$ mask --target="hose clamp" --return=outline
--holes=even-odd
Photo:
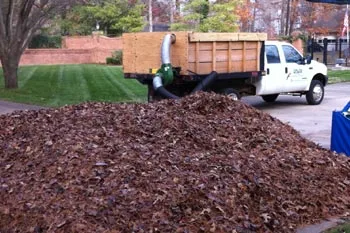
[[[156,75],[153,79],[153,86],[154,90],[156,90],[160,87],[163,86],[162,79],[160,76]]]

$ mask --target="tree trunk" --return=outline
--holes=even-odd
[[[170,24],[173,24],[174,23],[174,19],[175,9],[176,4],[175,0],[171,0],[170,7]]]
[[[285,24],[286,28],[285,31],[285,35],[290,35],[290,0],[287,1],[287,5],[286,20],[286,26]]]
[[[285,35],[285,12],[286,6],[285,8],[286,2],[286,0],[283,0],[281,4],[281,10],[280,25],[281,25],[280,32],[281,35]]]
[[[250,30],[252,32],[256,31],[255,30],[255,24],[257,12],[257,4],[259,4],[259,2],[260,1],[256,0],[253,6],[254,7],[253,10],[253,17]]]
[[[148,8],[149,12],[149,32],[153,32],[153,19],[152,4],[152,0],[149,0],[148,6],[149,4],[149,10]]]
[[[34,34],[34,33],[46,23],[48,19],[55,15],[68,10],[70,5],[71,6],[79,1],[73,0],[63,0],[57,1],[39,0],[0,0],[0,58],[2,66],[4,72],[5,88],[18,88],[17,72],[20,59],[23,53]]]
[[[18,88],[18,78],[17,78],[19,62],[19,56],[13,55],[9,56],[7,56],[1,60],[2,63],[4,76],[5,86],[6,89],[13,89]]]

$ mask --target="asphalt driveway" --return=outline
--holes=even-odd
[[[313,141],[323,147],[329,149],[330,145],[332,120],[332,112],[342,110],[345,105],[350,101],[350,82],[345,83],[340,83],[328,85],[325,88],[325,96],[323,102],[319,105],[312,106],[307,104],[306,101],[305,96],[300,97],[294,96],[279,96],[275,103],[266,103],[259,97],[249,97],[243,98],[243,101],[259,109],[268,113],[285,123],[287,123],[297,130],[305,137]]]

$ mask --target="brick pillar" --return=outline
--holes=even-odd
[[[93,49],[91,51],[92,62],[95,63],[99,63],[98,60],[99,60],[98,58],[99,38],[101,34],[101,32],[99,31],[94,31],[93,33],[92,31],[93,45]]]
[[[303,40],[299,38],[297,39],[292,43],[295,48],[302,54],[304,54],[303,41]]]
[[[65,35],[63,38],[62,36],[62,40],[61,47],[62,49],[66,49],[67,48],[66,43],[67,38]]]

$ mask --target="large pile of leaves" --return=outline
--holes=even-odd
[[[294,232],[297,226],[317,221],[326,217],[342,214],[350,208],[350,161],[346,157],[334,154],[301,137],[294,129],[276,119],[241,102],[233,101],[221,95],[200,93],[177,101],[167,100],[152,104],[130,104],[88,103],[56,109],[48,109],[37,111],[18,112],[0,117],[0,232],[153,232]]]

